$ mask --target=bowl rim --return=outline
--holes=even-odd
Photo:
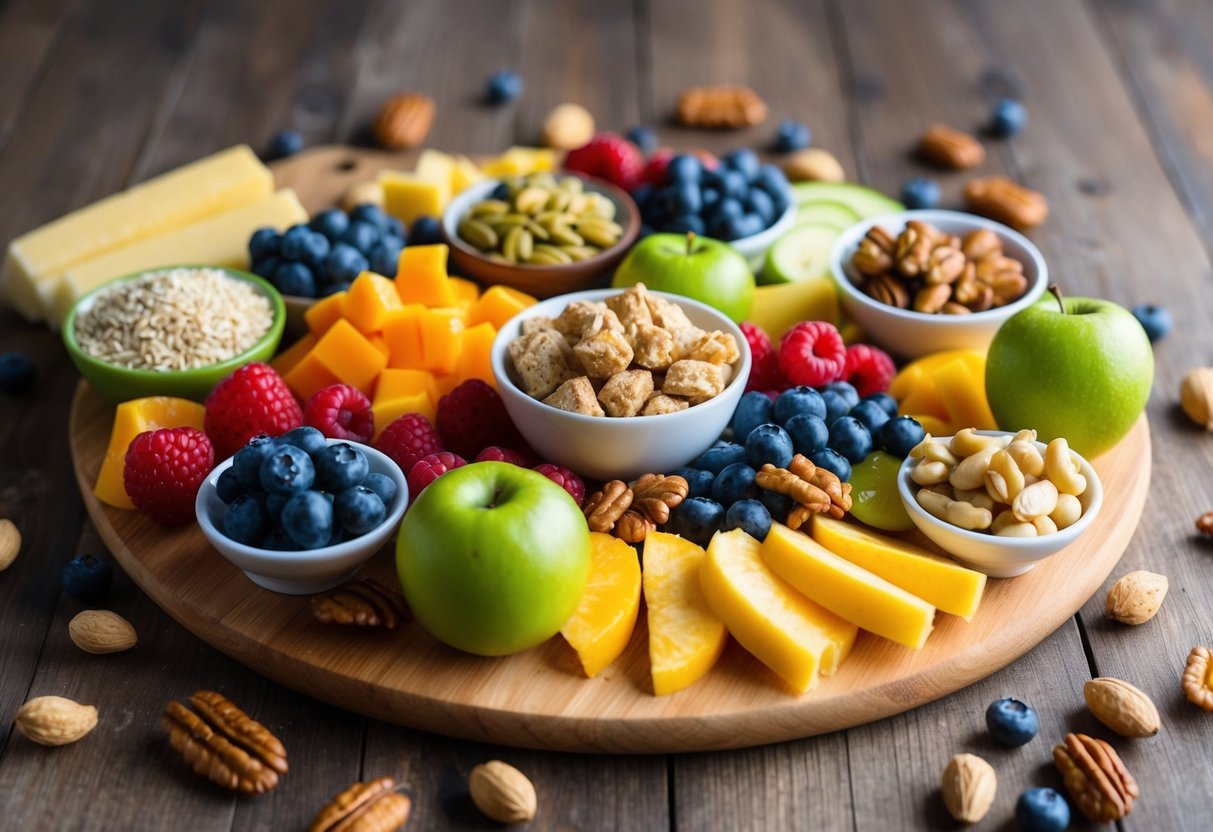
[[[621,223],[624,232],[616,244],[587,259],[559,265],[533,265],[514,263],[500,263],[488,259],[478,250],[461,239],[455,229],[472,201],[482,199],[504,181],[499,178],[487,179],[469,187],[453,198],[443,212],[440,223],[444,242],[453,249],[480,262],[503,268],[524,270],[527,275],[561,274],[574,267],[592,269],[598,266],[605,266],[634,243],[639,233],[640,226],[639,207],[626,190],[605,180],[576,172],[562,170],[550,172],[556,175],[581,179],[589,187],[610,197],[615,204],[627,210],[627,223]]]
[[[679,304],[689,304],[699,311],[712,314],[727,326],[727,331],[737,340],[740,354],[733,376],[721,393],[709,400],[680,411],[640,417],[600,417],[566,411],[547,404],[526,394],[510,377],[505,361],[509,344],[518,334],[507,340],[506,334],[513,328],[513,324],[541,314],[535,310],[546,305],[568,304],[580,300],[601,300],[627,291],[625,287],[587,290],[557,295],[526,308],[505,322],[496,335],[490,351],[490,363],[500,390],[505,389],[548,411],[570,418],[575,422],[598,425],[619,423],[623,425],[632,424],[635,419],[643,419],[642,425],[651,425],[656,420],[670,421],[693,412],[718,400],[738,384],[744,387],[748,379],[752,359],[748,343],[738,325],[717,309],[699,301],[680,295],[645,288],[647,292]]]
[[[961,528],[935,517],[925,510],[916,500],[912,488],[919,488],[910,478],[909,471],[917,461],[910,457],[903,459],[897,475],[898,493],[907,512],[924,519],[932,526],[956,534],[962,539],[988,547],[1004,549],[1009,556],[1037,553],[1048,547],[1048,553],[1037,557],[1043,557],[1057,551],[1077,538],[1089,527],[1102,507],[1103,497],[1102,481],[1088,459],[1071,450],[1081,461],[1081,470],[1087,481],[1087,487],[1091,494],[1088,504],[1081,517],[1070,526],[1047,535],[1027,538],[1003,537]],[[978,435],[993,436],[1014,436],[1017,431],[977,430]],[[1043,452],[1047,447],[1046,443],[1037,440],[1033,443]],[[946,443],[954,436],[931,437]]]
[[[207,508],[210,494],[215,493],[217,478],[234,463],[234,455],[214,467],[204,480],[195,498],[195,518],[204,535],[220,553],[224,553],[217,540],[241,556],[280,563],[287,563],[299,561],[314,562],[348,557],[369,544],[372,539],[387,528],[399,525],[409,504],[408,480],[399,466],[388,456],[370,446],[348,440],[326,437],[326,445],[348,443],[386,467],[389,475],[397,485],[397,494],[383,522],[374,529],[353,539],[315,549],[282,551],[265,549],[238,542],[226,536],[210,518]]]
[[[940,209],[920,209],[886,213],[862,219],[841,232],[835,241],[830,254],[830,273],[837,290],[849,300],[895,319],[916,323],[929,322],[943,328],[961,329],[975,324],[1004,319],[1039,301],[1047,289],[1049,276],[1047,263],[1038,247],[1024,235],[1004,224],[971,213]],[[909,221],[915,219],[932,223],[942,221],[967,225],[971,230],[988,229],[1021,247],[1036,270],[1036,278],[1028,287],[1023,296],[1012,303],[967,315],[946,315],[903,309],[876,301],[859,290],[849,277],[848,264],[851,256],[869,229],[877,225],[901,228]]]
[[[98,370],[117,372],[132,380],[153,381],[169,378],[182,379],[201,379],[218,371],[233,371],[248,363],[256,352],[264,348],[266,342],[279,342],[285,330],[286,308],[283,296],[267,281],[252,273],[227,267],[202,264],[175,264],[151,268],[110,279],[82,296],[72,307],[62,326],[62,338],[67,349],[73,357],[90,367]],[[97,296],[121,283],[130,282],[148,275],[177,269],[200,270],[204,269],[224,272],[231,278],[251,283],[270,301],[273,315],[269,328],[247,349],[236,355],[223,361],[184,370],[167,370],[161,371],[125,367],[102,360],[85,352],[75,338],[74,328],[78,313],[92,304]]]

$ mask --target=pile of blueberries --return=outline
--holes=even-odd
[[[276,438],[260,434],[234,455],[232,464],[216,480],[217,495],[227,505],[220,528],[227,537],[239,543],[275,551],[308,550],[336,544],[366,534],[382,524],[398,491],[394,480],[382,474],[370,473],[368,460],[362,451],[346,442],[329,444],[319,430],[304,425]]]
[[[696,155],[682,154],[673,157],[666,168],[663,183],[658,186],[642,184],[631,193],[640,208],[646,232],[694,233],[725,241],[733,241],[760,233],[775,223],[791,204],[791,189],[786,177],[777,166],[761,163],[753,151],[741,148],[724,156],[718,169],[708,169]]]
[[[271,282],[282,294],[308,298],[323,297],[346,289],[361,272],[368,269],[388,277],[396,276],[398,259],[407,239],[416,245],[441,241],[440,226],[435,218],[423,217],[416,220],[408,236],[402,221],[388,215],[377,205],[367,203],[358,206],[348,213],[339,209],[326,210],[314,216],[309,223],[292,226],[280,234],[273,228],[258,229],[249,239],[249,251],[253,272]]]
[[[788,496],[756,486],[756,473],[765,462],[784,469],[798,453],[848,482],[852,466],[879,448],[903,459],[926,435],[920,424],[909,416],[897,416],[897,401],[887,393],[875,393],[862,399],[848,382],[833,382],[817,389],[801,385],[782,392],[774,402],[764,392],[747,392],[739,402],[732,419],[732,441],[721,440],[686,467],[671,472],[688,480],[688,498],[670,514],[670,530],[705,547],[716,531],[739,528],[763,541],[773,521],[785,522],[793,503]]]

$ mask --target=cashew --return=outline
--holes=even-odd
[[[972,530],[981,530],[989,528],[992,522],[992,515],[989,509],[979,508],[968,502],[953,500],[947,504],[944,519],[948,522],[961,528]]]
[[[940,519],[945,519],[946,512],[949,504],[954,502],[945,495],[926,489],[920,489],[916,495],[917,502],[930,514]]]
[[[924,486],[946,482],[949,472],[948,466],[942,462],[930,461],[924,458],[919,461],[910,471],[910,477],[917,485]]]
[[[948,482],[943,482],[927,486],[922,489],[945,495],[950,499],[956,499],[951,486]]]
[[[1059,492],[1078,496],[1084,492],[1087,485],[1086,478],[1080,472],[1079,465],[1070,450],[1066,440],[1060,437],[1051,441],[1046,448],[1044,474],[1054,484]]]
[[[1011,506],[1016,518],[1024,522],[1030,522],[1038,517],[1050,514],[1056,508],[1059,495],[1058,490],[1050,480],[1042,480],[1023,489],[1012,502]]]
[[[1034,442],[1015,439],[1011,442],[1006,449],[1024,474],[1040,477],[1044,471],[1044,461],[1040,451]]]
[[[980,435],[972,428],[966,428],[957,432],[950,441],[949,450],[958,457],[962,458],[971,456],[998,442],[1000,437]]]
[[[1056,525],[1047,514],[1033,519],[1032,524],[1035,528],[1038,536],[1044,536],[1059,531]]]
[[[1048,516],[1055,524],[1058,529],[1065,529],[1077,521],[1082,516],[1082,507],[1078,498],[1074,495],[1062,493],[1058,498],[1057,506]]]
[[[1019,522],[1014,516],[1013,512],[1008,508],[1001,511],[993,518],[990,529],[991,533],[998,535],[1002,529],[1008,526]]]
[[[930,433],[925,433],[923,439],[909,451],[907,456],[910,458],[921,459],[924,457],[924,450],[928,444],[934,441]]]
[[[973,454],[968,456],[950,473],[949,480],[954,488],[965,490],[974,490],[983,487],[985,474],[991,458],[1001,447],[997,444],[990,444]]]
[[[992,511],[994,507],[995,502],[985,490],[969,490],[955,491],[953,499],[970,503],[979,508],[984,508]]]
[[[1033,524],[1024,522],[1018,522],[1004,526],[996,533],[998,536],[1011,537],[1038,537],[1036,528]]]
[[[959,460],[951,453],[943,442],[932,438],[930,434],[926,434],[925,438],[909,452],[909,457],[930,461],[941,462],[951,467],[957,465]]]
[[[1025,478],[1015,459],[1011,455],[1008,449],[1001,449],[992,456],[987,470],[984,477],[984,484],[989,496],[996,502],[1011,503],[1014,498],[1025,486]]]
[[[1038,435],[1036,430],[1032,429],[1022,429],[1015,434],[1012,438],[1012,442],[1020,441],[1032,444],[1037,440]]]

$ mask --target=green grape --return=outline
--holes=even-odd
[[[890,531],[904,531],[915,527],[903,505],[897,489],[897,476],[902,460],[882,451],[875,451],[854,467],[849,481],[852,486],[852,515],[865,524],[880,529]]]

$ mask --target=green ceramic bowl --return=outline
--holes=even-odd
[[[99,360],[85,353],[76,341],[74,332],[77,315],[90,308],[97,295],[117,283],[133,280],[150,273],[176,268],[218,268],[209,266],[186,265],[161,267],[114,279],[86,294],[74,305],[62,327],[63,340],[73,362],[81,374],[98,392],[115,404],[141,397],[164,395],[202,401],[219,382],[236,369],[250,362],[267,361],[274,355],[283,334],[286,318],[286,309],[281,295],[266,280],[246,272],[224,268],[218,269],[231,277],[251,283],[270,300],[273,311],[273,322],[265,334],[249,350],[222,362],[190,370],[170,371],[155,371],[125,368]]]

